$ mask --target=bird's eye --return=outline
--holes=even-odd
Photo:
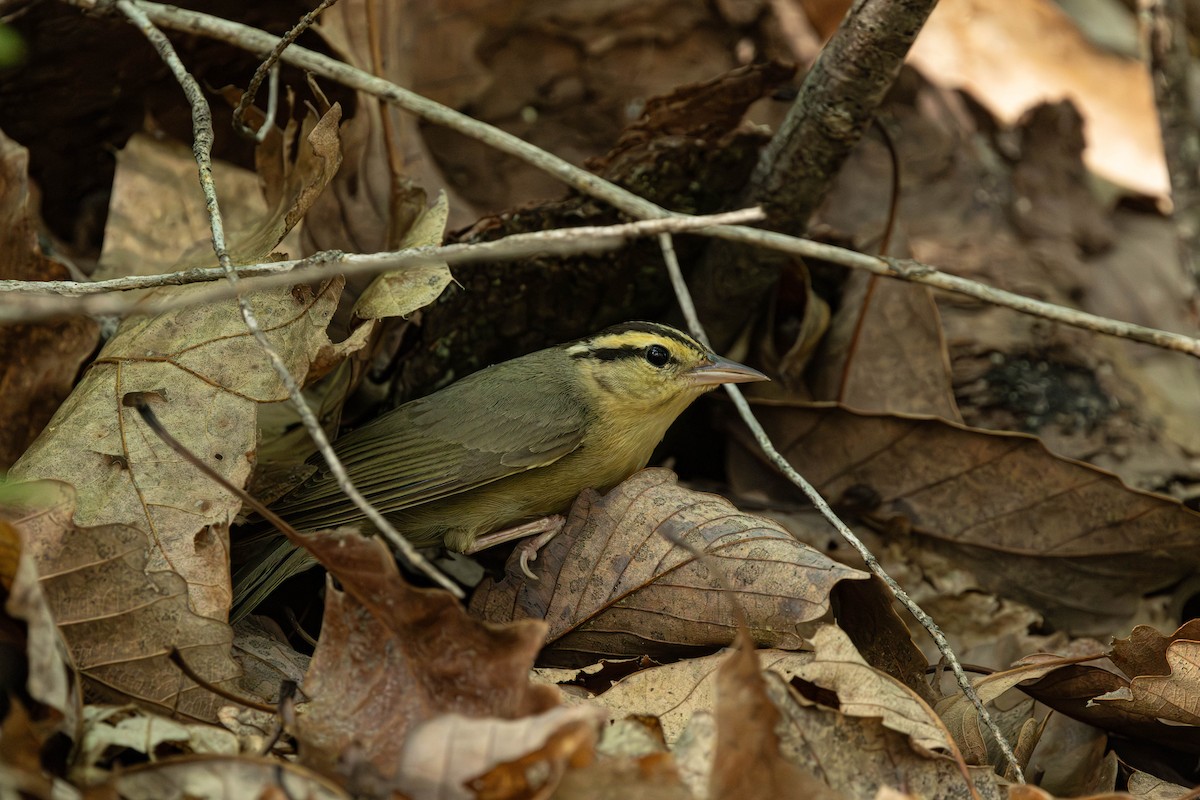
[[[671,360],[670,352],[661,345],[655,344],[648,347],[645,354],[646,360],[651,364],[657,367],[663,367]]]

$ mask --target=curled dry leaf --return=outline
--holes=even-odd
[[[83,528],[73,523],[74,491],[63,483],[45,482],[7,487],[3,513],[20,532],[36,561],[43,592],[90,695],[120,702],[131,700],[163,712],[212,721],[225,701],[189,680],[167,657],[172,647],[178,648],[195,671],[211,683],[232,689],[240,671],[230,656],[231,629],[225,623],[199,615],[190,608],[186,582],[176,573],[161,569],[149,570],[150,546],[141,530],[116,524]]]
[[[1051,454],[1037,439],[1028,435],[982,431],[940,420],[859,413],[828,404],[763,402],[756,406],[762,423],[788,460],[835,505],[851,506],[864,518],[891,531],[908,533],[972,571],[987,590],[1021,601],[1044,613],[1053,624],[1076,632],[1105,631],[1132,614],[1141,595],[1173,585],[1200,565],[1200,515],[1169,497],[1131,489],[1110,472]],[[794,501],[797,491],[760,462],[753,445],[735,449],[729,471],[733,484],[744,492],[765,489],[775,496]]]
[[[991,737],[982,730],[978,714],[973,704],[959,691],[945,698],[935,706],[935,710],[953,735],[968,762],[972,764],[992,763],[997,766],[1003,766],[1003,760],[995,758],[999,753],[989,754],[989,747],[992,743]],[[980,699],[985,705],[993,702],[1005,692],[1026,680],[1032,680],[1042,677],[1062,664],[1061,659],[1042,660],[977,678],[972,683]],[[1032,719],[1032,709],[1025,709],[1020,712],[1025,719],[1014,720],[1008,715],[1004,716],[1005,722],[1014,730],[1023,726],[1025,722]]]
[[[542,550],[534,566],[540,577],[536,583],[511,574],[499,583],[484,581],[471,599],[471,612],[494,622],[523,618],[545,619],[550,626],[544,659],[578,666],[600,658],[677,653],[681,647],[719,647],[730,643],[736,628],[735,603],[744,609],[754,639],[765,646],[799,647],[807,624],[828,612],[830,588],[842,579],[865,579],[868,574],[839,564],[796,540],[774,521],[738,511],[724,498],[679,487],[673,472],[652,468],[637,473],[603,497],[584,492],[572,508],[565,529]],[[673,542],[678,540],[706,554],[703,560]]]
[[[152,761],[160,759],[166,754],[199,753],[234,755],[238,754],[238,741],[232,732],[212,725],[195,723],[187,724],[158,715],[149,715],[128,707],[90,705],[84,708],[85,724],[82,738],[77,742],[75,765],[81,772],[82,783],[93,785],[102,783],[113,763],[131,751]]]
[[[444,714],[515,719],[544,711],[557,704],[557,689],[530,684],[528,672],[543,641],[544,624],[530,620],[499,626],[470,618],[447,591],[413,588],[403,580],[388,549],[377,539],[367,540],[351,529],[306,536],[309,549],[342,584],[344,591],[328,587],[322,633],[303,687],[311,701],[305,708],[298,733],[307,762],[331,767],[341,759],[366,763],[385,784],[396,779],[407,737],[413,726]],[[365,764],[343,762],[342,767],[361,767]]]
[[[78,722],[78,707],[81,700],[71,666],[71,659],[58,632],[51,607],[38,579],[38,569],[33,549],[26,544],[28,534],[11,521],[9,499],[0,494],[0,584],[6,594],[4,614],[25,624],[23,649],[28,665],[28,677],[24,689],[32,699],[53,709],[63,716],[66,730],[74,731]],[[55,494],[56,487],[47,486],[41,499],[46,500]]]
[[[571,708],[558,706],[543,713],[515,720],[469,717],[458,714],[444,714],[414,726],[405,739],[397,771],[396,788],[414,800],[470,800],[480,796],[494,799],[542,796],[553,791],[568,768],[589,763],[594,756],[599,724],[607,718],[599,707],[576,706]]]
[[[781,756],[776,726],[781,716],[767,692],[753,643],[744,629],[739,629],[737,647],[726,656],[718,672],[716,716],[717,720],[717,741],[709,783],[709,796],[715,798],[740,798],[744,800],[762,800],[812,798],[816,800],[833,800],[844,796],[825,784],[811,771],[801,768]]]
[[[99,325],[93,320],[81,316],[38,323],[0,326],[0,388],[0,470],[11,465],[43,428],[63,398],[67,396],[82,364],[98,343]],[[64,280],[71,277],[65,266],[47,257],[39,243],[39,228],[28,180],[29,151],[0,132],[0,279],[39,280]]]
[[[353,314],[362,319],[378,319],[388,317],[404,317],[435,300],[452,279],[448,265],[443,262],[382,274],[373,281],[355,303]],[[395,249],[405,249],[441,245],[450,211],[446,193],[442,191],[431,207],[422,209]]]
[[[1169,638],[1140,625],[1128,639],[1116,641],[1108,656],[1119,672],[1097,666],[1075,663],[1080,659],[1059,659],[1052,670],[1037,682],[1021,686],[1023,691],[1061,713],[1108,731],[1157,742],[1169,748],[1189,753],[1200,753],[1200,659],[1200,643],[1186,636],[1195,636],[1197,624],[1192,620]]]

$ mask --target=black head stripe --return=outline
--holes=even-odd
[[[695,341],[681,332],[666,325],[650,322],[635,321],[616,325],[604,330],[599,336],[613,335],[628,332],[641,332],[659,336],[673,340],[691,349],[700,349]]]
[[[628,346],[630,347],[600,348],[592,348],[585,351],[573,354],[573,358],[592,358],[604,361],[613,361],[621,359],[634,358],[640,358],[644,356],[644,348]]]

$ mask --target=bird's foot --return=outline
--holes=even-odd
[[[538,551],[561,531],[565,524],[565,517],[561,515],[552,515],[544,518],[510,528],[479,536],[465,552],[471,554],[502,543],[528,537],[534,537],[518,546],[520,566],[525,575],[534,580],[539,580],[528,565],[536,559]]]

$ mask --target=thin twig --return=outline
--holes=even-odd
[[[178,667],[183,674],[204,689],[225,699],[246,707],[273,714],[278,710],[274,707],[250,698],[240,696],[208,681],[197,673],[186,661],[181,653],[176,647],[172,646],[168,654],[169,660]]]
[[[834,512],[818,491],[780,454],[754,415],[744,396],[735,384],[724,384],[725,389],[733,401],[741,417],[768,458],[786,477],[802,490],[815,507],[845,540],[856,550],[871,572],[881,578],[900,602],[928,632],[954,673],[960,688],[974,706],[982,722],[997,741],[1019,782],[1024,782],[1023,772],[1010,745],[983,704],[941,630],[936,623],[883,568],[869,549]],[[673,288],[691,333],[701,343],[710,346],[675,253],[671,233],[659,234],[659,240]]]
[[[213,135],[211,112],[198,84],[183,66],[168,39],[152,23],[133,0],[117,0],[117,6],[153,45],[179,82],[191,106],[193,122],[193,152],[197,163],[209,217],[214,251],[237,300],[244,323],[259,345],[287,390],[292,403],[343,492],[375,526],[411,569],[417,569],[458,598],[464,597],[462,590],[428,561],[368,502],[351,482],[315,415],[306,401],[296,380],[259,325],[247,299],[237,291],[238,275],[232,264],[224,238],[224,229],[212,176],[211,151]]]
[[[281,38],[255,72],[233,113],[233,127],[239,134],[259,142],[263,140],[273,121],[275,102],[275,89],[278,73],[278,60],[283,51],[289,46],[306,30],[313,25],[322,12],[334,4],[338,0],[322,0],[319,6],[306,14]],[[245,123],[245,114],[253,102],[264,78],[269,72],[272,79],[269,102],[269,118],[257,132]]]
[[[361,274],[443,262],[453,264],[521,258],[550,254],[570,254],[616,246],[621,237],[605,244],[604,238],[661,233],[654,225],[673,231],[696,226],[692,232],[756,245],[943,290],[1075,327],[1200,357],[1200,339],[1104,317],[1028,297],[940,271],[937,267],[908,259],[878,257],[819,242],[741,226],[709,224],[723,215],[707,217],[681,217],[623,225],[517,234],[494,241],[364,255],[319,253],[306,259],[237,267],[243,277],[259,276],[254,288],[316,281],[328,276],[332,268],[345,274]],[[187,270],[160,276],[134,276],[95,283],[19,281],[0,281],[0,292],[22,293],[19,297],[0,297],[0,322],[35,320],[55,315],[89,313],[94,314],[152,313],[232,297],[227,286],[164,301],[152,301],[135,306],[120,298],[100,296],[72,300],[43,294],[80,295],[213,280],[225,274],[219,270]]]
[[[702,217],[683,216],[604,226],[591,226],[516,234],[490,242],[466,243],[363,255],[346,254],[335,251],[318,253],[306,258],[235,267],[240,278],[255,277],[254,289],[322,281],[334,272],[346,275],[368,274],[442,263],[454,264],[555,255],[572,255],[621,247],[631,238],[673,231],[702,233],[723,223],[762,220],[762,212],[754,208]],[[90,283],[70,281],[0,281],[0,322],[28,321],[58,314],[149,314],[231,298],[233,292],[227,284],[170,298],[139,298],[122,296],[116,293],[153,287],[217,281],[227,275],[221,268],[201,268],[150,276],[129,276]]]

